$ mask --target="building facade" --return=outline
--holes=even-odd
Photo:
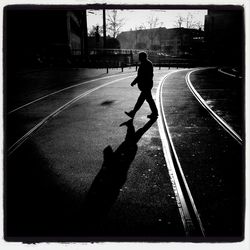
[[[165,53],[171,56],[197,56],[204,43],[204,33],[202,30],[181,28],[165,29],[167,28],[158,28],[154,29],[148,29],[131,31],[123,32],[117,36],[121,46],[121,49],[140,49],[157,51]]]
[[[205,39],[207,46],[209,60],[213,63],[226,65],[230,65],[241,66],[244,55],[244,17],[243,8],[239,7],[234,7],[236,8],[213,10],[208,10],[208,13],[205,18]]]
[[[19,67],[22,65],[49,64],[62,64],[69,63],[74,56],[78,56],[81,51],[81,43],[82,36],[81,21],[82,15],[81,11],[54,10],[52,9],[35,9],[30,8],[19,9],[11,6],[5,9],[5,46],[8,65],[15,65],[15,67]]]

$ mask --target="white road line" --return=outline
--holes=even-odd
[[[130,78],[135,77],[135,75],[131,75],[133,76],[130,76],[118,79],[112,81],[101,85],[88,91],[81,94],[76,97],[70,101],[63,105],[59,108],[46,117],[40,122],[31,129],[23,136],[12,145],[8,150],[8,156],[9,156],[19,147],[35,132],[40,128],[46,123],[48,122],[48,120],[54,117],[74,103],[86,96],[97,90],[106,86],[114,83],[120,81]]]
[[[167,165],[175,196],[179,212],[181,217],[185,232],[187,236],[191,236],[196,229],[191,217],[189,209],[183,193],[182,188],[185,188],[188,195],[188,198],[192,207],[193,211],[195,215],[200,228],[199,228],[203,236],[205,236],[205,232],[193,199],[189,188],[184,175],[176,152],[172,141],[170,133],[164,113],[163,102],[161,94],[162,94],[162,87],[165,80],[168,76],[174,73],[182,71],[188,69],[183,69],[181,70],[177,70],[169,73],[164,76],[160,82],[157,91],[156,99],[157,105],[159,112],[158,124],[160,136],[162,141],[163,149],[164,154]],[[181,187],[176,170],[181,176],[184,187]]]
[[[69,89],[73,88],[89,83],[94,82],[100,80],[106,79],[118,76],[125,75],[129,74],[134,73],[136,72],[130,72],[128,73],[124,73],[117,75],[106,76],[104,77],[94,79],[85,81],[81,83],[73,85],[70,86],[57,91],[51,93],[41,97],[23,105],[18,107],[14,109],[9,112],[8,111],[8,115],[13,113],[19,110],[32,104],[42,100],[46,98],[59,93]]]
[[[207,105],[205,101],[199,94],[195,89],[192,84],[190,79],[190,75],[194,72],[202,69],[196,69],[188,73],[187,74],[185,78],[186,78],[186,83],[190,90],[199,102],[209,113],[222,127],[225,130],[240,144],[242,145],[242,140],[240,136],[220,117]]]

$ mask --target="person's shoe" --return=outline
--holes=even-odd
[[[133,119],[135,115],[136,114],[132,111],[128,112],[125,111],[125,114],[131,118]]]
[[[149,119],[157,119],[158,118],[158,114],[155,114],[153,113],[147,116]]]

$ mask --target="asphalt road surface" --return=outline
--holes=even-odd
[[[146,116],[151,113],[148,104],[144,104],[132,121],[123,113],[132,109],[139,94],[138,88],[129,86],[136,75],[135,68],[123,70],[125,71],[111,70],[108,75],[104,70],[83,70],[79,69],[33,72],[29,72],[8,78],[6,92],[5,133],[5,239],[21,241],[47,241],[72,239],[76,241],[102,240],[126,241],[137,240],[148,241],[190,241],[194,240],[209,241],[216,239],[220,241],[237,241],[242,239],[244,223],[244,147],[235,141],[211,116],[198,102],[188,88],[185,77],[191,69],[177,71],[155,68],[153,95],[155,99],[159,84],[163,83],[162,95],[164,113],[176,151],[203,225],[206,237],[187,237],[175,190],[163,151],[163,145],[158,129],[159,121],[149,120]],[[230,78],[214,69],[192,72],[191,80],[196,89],[200,91],[211,99],[211,93],[222,93],[221,89],[226,89],[226,93],[237,92],[235,99],[224,95],[224,100],[230,99],[231,103],[221,102],[222,96],[213,95],[213,104],[223,117],[240,135],[244,137],[243,115],[241,95],[242,91],[242,80],[226,84]],[[169,76],[163,80],[164,76],[171,72]]]

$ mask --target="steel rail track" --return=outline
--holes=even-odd
[[[8,112],[7,115],[9,115],[21,109],[37,102],[42,100],[46,98],[54,95],[69,89],[73,88],[93,82],[100,80],[112,78],[118,76],[118,77],[122,75],[126,75],[131,74],[136,72],[129,72],[127,73],[123,73],[119,75],[114,75],[102,77],[89,80],[76,84],[70,86],[59,90],[43,96],[25,104],[18,107]]]
[[[129,73],[124,73],[119,75],[119,76],[123,75],[134,74],[127,77],[117,79],[92,89],[79,95],[56,110],[46,117],[40,122],[37,124],[24,135],[13,144],[10,147],[7,151],[7,155],[9,156],[10,155],[34,133],[46,123],[51,119],[57,115],[62,111],[80,99],[93,92],[94,91],[113,83],[130,78],[136,76],[135,73],[137,72],[127,72]],[[108,76],[100,78],[98,78],[90,80],[77,84],[62,89],[37,99],[31,102],[21,106],[10,112],[14,112],[34,103],[53,95],[69,89],[72,88],[88,83],[96,81],[113,77],[118,76],[116,75],[111,75],[113,76]],[[162,73],[160,72],[154,72],[157,73]]]
[[[240,76],[236,76],[238,75],[231,74],[221,69],[218,69],[219,72],[226,75],[236,78],[242,79],[242,77]]]
[[[174,71],[169,73],[162,78],[157,89],[156,99],[157,105],[159,111],[158,126],[163,148],[163,150],[174,192],[179,212],[183,225],[186,236],[205,237],[205,231],[201,221],[200,216],[196,207],[191,193],[186,180],[171,138],[164,112],[162,94],[162,88],[164,83],[168,76],[174,73],[182,71],[187,69],[185,69]]]
[[[114,83],[117,82],[130,78],[135,77],[135,75],[131,75],[126,77],[117,79],[110,82],[106,83],[94,88],[87,91],[79,95],[60,107],[53,112],[49,115],[47,116],[41,121],[37,124],[24,135],[13,144],[11,145],[7,151],[7,155],[9,156],[19,147],[36,132],[51,119],[67,108],[71,105],[79,100],[84,97],[99,89]]]
[[[114,78],[112,77],[117,77],[130,74],[134,74],[136,72],[130,72],[126,73],[122,73],[118,75],[117,74],[109,76],[102,77],[89,80],[76,84],[70,86],[59,90],[43,96],[27,103],[20,106],[8,112],[7,115],[9,115],[15,113],[15,112],[24,108],[37,102],[42,100],[59,93],[70,89],[73,88],[78,87],[85,84],[101,80],[105,79]],[[155,72],[156,74],[161,72]]]
[[[204,70],[202,69],[196,69],[187,73],[185,79],[188,87],[192,93],[199,102],[208,112],[218,123],[222,128],[226,131],[241,145],[242,145],[242,138],[234,131],[232,127],[227,124],[224,119],[223,119],[219,116],[207,105],[205,101],[196,90],[193,86],[190,79],[190,75],[194,72],[201,70]]]

